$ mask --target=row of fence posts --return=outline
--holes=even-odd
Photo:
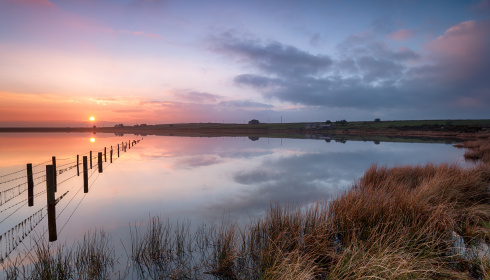
[[[53,155],[51,165],[46,165],[46,183],[47,199],[48,221],[49,242],[57,241],[56,218],[55,206],[56,202],[55,196],[55,192],[57,192],[57,180],[56,159]],[[27,163],[27,170],[28,192],[28,206],[30,207],[34,205],[34,183],[32,167],[32,163]],[[88,163],[90,163],[90,169],[93,169],[92,158],[92,150],[89,153],[89,162],[87,156],[83,156],[83,161],[82,165],[83,169],[84,193],[88,193]],[[103,158],[105,163],[107,160],[107,150],[104,146],[104,152],[98,152],[97,158],[98,162],[98,172],[103,173]],[[131,149],[132,146],[140,141],[133,140],[126,143],[122,142],[121,147],[124,152],[127,148]],[[77,155],[77,176],[80,176],[80,168],[79,155]],[[113,160],[113,150],[111,145],[110,154],[110,164]],[[117,157],[120,157],[120,147],[117,143]]]

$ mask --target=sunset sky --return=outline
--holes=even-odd
[[[191,122],[245,123],[254,118],[264,122],[291,122],[337,120],[461,119],[490,118],[490,0],[461,1],[403,0],[384,1],[296,0],[256,0],[238,1],[220,0],[200,1],[176,0],[0,0],[0,126],[91,126],[90,116],[98,126]]]

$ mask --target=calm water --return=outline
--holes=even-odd
[[[274,202],[294,202],[307,203],[331,197],[343,192],[374,163],[388,166],[447,162],[465,164],[462,151],[445,144],[394,143],[353,142],[339,143],[334,141],[294,139],[261,138],[253,142],[247,137],[204,138],[125,135],[121,137],[107,134],[52,134],[0,134],[0,190],[3,196],[0,207],[0,234],[7,236],[9,231],[25,231],[28,236],[12,250],[3,238],[0,242],[2,256],[15,257],[18,253],[29,249],[32,238],[47,238],[47,218],[35,216],[38,211],[45,215],[46,195],[43,191],[47,188],[43,176],[46,164],[50,164],[52,156],[56,156],[58,170],[66,169],[58,177],[57,198],[62,197],[56,207],[58,242],[69,243],[88,232],[103,228],[115,240],[114,244],[129,243],[129,225],[144,225],[150,216],[156,215],[173,220],[190,220],[195,224],[220,220],[225,216],[242,224],[261,214]],[[89,193],[83,194],[83,176],[76,174],[76,155],[88,155],[88,151],[103,151],[105,146],[109,150],[103,173],[98,173],[95,167],[89,173]],[[27,201],[25,167],[25,163],[33,163],[36,181],[34,206],[28,208]],[[141,142],[117,156],[117,144],[143,138]],[[114,151],[114,162],[109,164],[109,151],[112,144]],[[119,254],[124,250],[117,248]]]

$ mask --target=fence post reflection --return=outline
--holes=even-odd
[[[55,189],[54,180],[54,165],[46,165],[46,175],[47,197],[47,201],[48,219],[48,223],[49,241],[52,242],[57,240],[56,220],[55,203],[55,192],[54,187]]]
[[[83,156],[83,167],[84,185],[84,193],[88,193],[88,171],[87,156]]]
[[[54,155],[52,158],[53,174],[53,180],[54,188],[54,192],[57,192],[57,179],[56,162],[56,158]]]

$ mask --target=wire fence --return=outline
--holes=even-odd
[[[125,152],[141,140],[134,140],[117,144],[117,151],[105,148],[95,151],[91,151],[71,157],[59,158],[53,157],[51,160],[31,165],[31,172],[27,163],[26,167],[17,170],[5,169],[6,173],[2,174],[4,168],[0,168],[0,263],[4,262],[18,248],[19,244],[24,244],[23,240],[37,227],[48,213],[46,200],[39,202],[40,198],[48,192],[47,184],[54,179],[56,193],[61,194],[55,199],[55,204],[62,208],[58,211],[57,219],[64,215],[68,216],[58,233],[61,233],[73,216],[85,197],[84,195],[77,199],[84,189],[84,194],[91,189],[103,169],[107,168],[119,158],[121,152]],[[53,178],[47,178],[46,165],[51,165],[55,168]],[[25,244],[27,251],[23,259],[30,253],[33,247],[28,248]],[[82,161],[83,157],[87,157],[87,166],[85,167]],[[48,230],[46,229],[37,241],[44,237]],[[83,176],[84,168],[86,168],[87,176]],[[64,197],[66,202],[61,202]],[[74,208],[71,212],[67,209]],[[38,190],[35,194],[34,189]]]

